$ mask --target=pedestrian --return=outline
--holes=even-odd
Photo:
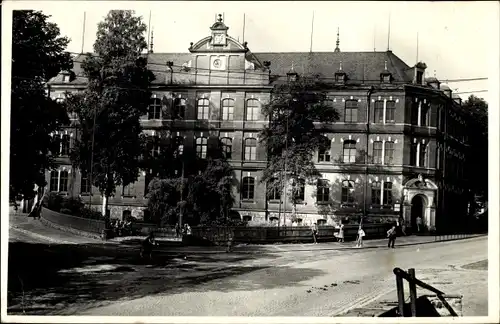
[[[362,230],[362,225],[360,224],[358,229],[357,236],[356,247],[359,248],[363,247],[363,239],[366,234],[365,233],[363,229]]]
[[[337,235],[338,239],[338,242],[344,243],[344,224],[341,222],[340,224],[338,236]]]
[[[401,229],[402,235],[406,236],[407,235],[406,232],[406,221],[404,220],[402,220],[401,225]]]
[[[392,228],[387,231],[387,236],[389,240],[388,241],[388,248],[394,248],[394,246],[397,234],[396,229],[396,228],[393,224]]]
[[[314,244],[317,244],[317,236],[318,230],[317,223],[313,223],[311,227],[312,234],[313,238]]]
[[[143,241],[140,253],[141,260],[144,256],[144,254],[145,254],[149,255],[149,259],[151,262],[152,258],[153,246],[158,245],[155,240],[153,231],[152,233],[151,231],[147,238]]]
[[[191,226],[190,228],[189,224],[186,223],[184,226],[184,234],[188,236],[191,235]]]
[[[417,231],[419,233],[421,232],[422,220],[422,219],[419,215],[416,219]]]
[[[181,231],[179,223],[176,223],[175,227],[175,231],[177,239],[179,236],[180,238],[181,232]]]

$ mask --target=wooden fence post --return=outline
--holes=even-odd
[[[404,291],[403,278],[397,275],[396,276],[396,281],[398,300],[399,317],[404,317]]]
[[[415,281],[411,280],[410,282],[409,280],[410,301],[411,305],[411,315],[412,317],[416,317],[416,302],[417,296],[416,289],[416,285]],[[408,271],[408,273],[411,279],[416,279],[415,273],[415,269],[411,267]]]

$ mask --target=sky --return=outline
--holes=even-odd
[[[337,29],[340,28],[340,50],[346,51],[385,51],[388,47],[411,67],[417,62],[417,32],[418,36],[418,60],[427,63],[427,76],[435,76],[441,80],[488,77],[493,74],[489,68],[491,60],[490,50],[492,46],[498,46],[498,37],[492,37],[498,24],[498,2],[347,2],[277,1],[233,2],[157,1],[153,2],[141,1],[118,2],[90,1],[14,2],[19,7],[38,9],[51,16],[50,20],[58,24],[63,35],[71,39],[67,51],[75,52],[86,51],[92,51],[98,24],[111,9],[132,9],[148,23],[151,12],[151,27],[154,31],[154,52],[188,52],[189,42],[196,42],[210,33],[209,28],[219,13],[223,14],[231,36],[243,40],[243,18],[245,14],[245,38],[251,51],[255,52],[264,51],[310,51],[312,25],[314,26],[312,51],[334,51]],[[448,86],[458,92],[489,90],[489,80],[467,82],[450,82]],[[491,91],[474,93],[489,101]],[[86,15],[85,26],[85,36],[82,43],[84,11]],[[465,98],[470,95],[466,93],[461,97]],[[314,25],[311,23],[314,11]],[[390,20],[390,38],[388,36]]]

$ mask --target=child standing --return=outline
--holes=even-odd
[[[363,239],[365,235],[365,233],[363,229],[362,230],[362,226],[360,223],[358,230],[357,236],[357,240],[356,247],[359,248],[363,247]]]

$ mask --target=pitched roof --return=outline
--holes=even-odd
[[[247,59],[255,62],[256,68],[262,65],[258,62],[271,61],[271,74],[285,77],[293,65],[295,71],[299,74],[315,75],[320,78],[334,78],[336,73],[339,69],[340,62],[342,62],[342,70],[346,73],[350,83],[374,82],[380,80],[380,73],[384,71],[386,60],[388,70],[392,75],[395,82],[411,82],[413,78],[408,72],[411,68],[391,51],[385,52],[271,52],[256,52],[247,55]],[[193,53],[149,53],[148,58],[149,67],[157,77],[154,83],[164,83],[166,74],[161,72],[168,70],[166,61],[172,61],[176,68],[187,62],[193,60]],[[73,70],[77,78],[70,84],[82,84],[86,83],[81,65],[87,54],[82,54],[75,57]],[[56,77],[49,83],[58,83],[62,81]]]

